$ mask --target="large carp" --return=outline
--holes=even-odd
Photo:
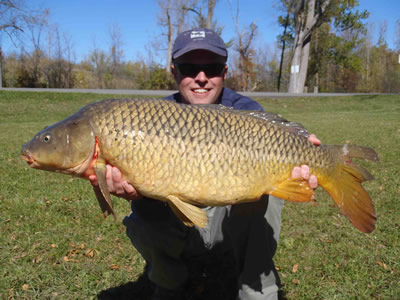
[[[376,152],[369,148],[351,145],[328,145],[314,146],[289,123],[272,121],[263,113],[248,112],[218,107],[187,105],[164,100],[122,99],[113,99],[90,104],[68,118],[41,131],[22,148],[22,157],[33,168],[69,174],[85,178],[93,174],[97,175],[99,186],[95,191],[104,216],[114,213],[105,178],[106,164],[110,164],[120,169],[124,177],[143,195],[166,202],[180,219],[187,225],[205,226],[207,222],[206,213],[198,206],[217,206],[256,201],[265,193],[287,200],[304,202],[312,200],[314,192],[305,179],[291,179],[291,170],[296,166],[308,164],[311,173],[316,175],[320,186],[326,190],[355,227],[364,232],[371,232],[375,227],[376,220],[374,207],[368,194],[360,183],[373,178],[369,172],[351,161],[352,157],[379,161]]]

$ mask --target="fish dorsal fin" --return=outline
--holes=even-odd
[[[240,110],[225,106],[221,104],[201,104],[196,106],[204,108],[213,110],[226,111],[234,113],[240,115],[245,115],[264,120],[273,124],[278,127],[283,129],[289,132],[297,134],[305,137],[309,137],[309,133],[302,124],[295,122],[289,121],[281,116],[281,115],[269,112],[258,111],[252,110]]]
[[[188,203],[184,202],[177,197],[169,194],[168,198],[168,203],[171,209],[182,222],[187,226],[193,226],[193,224],[199,227],[204,228],[207,224],[207,217],[205,212],[201,209],[195,206]]]
[[[306,137],[310,137],[308,132],[302,124],[295,122],[293,122],[289,121],[278,114],[268,112],[256,111],[244,111],[241,113],[245,113],[249,115],[269,122],[280,128],[292,133]]]

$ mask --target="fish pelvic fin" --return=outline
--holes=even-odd
[[[311,188],[306,180],[298,178],[296,179],[290,178],[280,183],[276,186],[268,193],[278,198],[290,201],[299,202],[306,202],[311,201],[314,197],[314,190]]]
[[[110,193],[107,186],[106,177],[106,166],[105,162],[97,160],[93,167],[98,181],[98,186],[93,186],[94,191],[99,204],[105,218],[112,214],[114,218],[114,221],[116,221],[116,216],[114,212]]]
[[[371,198],[363,187],[361,183],[365,181],[374,179],[372,175],[364,168],[357,165],[350,161],[352,157],[368,159],[376,162],[379,161],[377,153],[372,149],[366,147],[343,145],[339,146],[333,145],[342,151],[343,162],[337,166],[332,177],[322,176],[317,177],[319,184],[329,193],[345,216],[350,220],[354,227],[365,233],[370,233],[375,229],[376,219],[375,209],[372,202]]]
[[[200,208],[188,203],[184,202],[176,196],[170,195],[166,198],[168,198],[168,204],[171,209],[180,220],[187,226],[191,226],[195,225],[202,228],[206,227],[207,223],[207,216],[205,212]]]

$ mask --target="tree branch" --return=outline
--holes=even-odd
[[[5,25],[0,25],[0,31],[8,28],[11,27],[22,32],[24,32],[24,30],[18,26],[17,26],[14,24],[3,24]]]

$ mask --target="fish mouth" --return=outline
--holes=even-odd
[[[38,165],[37,163],[31,155],[24,153],[23,152],[21,156],[24,161],[26,161],[29,166],[34,168],[35,167]]]

